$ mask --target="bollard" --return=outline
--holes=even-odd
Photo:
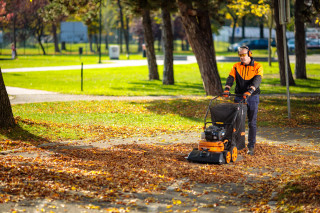
[[[83,91],[83,63],[81,63],[81,91]]]

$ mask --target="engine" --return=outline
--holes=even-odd
[[[205,129],[204,134],[205,139],[208,141],[214,142],[215,141],[223,141],[223,140],[225,136],[225,129],[224,127],[210,126],[209,127]]]

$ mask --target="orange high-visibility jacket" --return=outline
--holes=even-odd
[[[234,82],[235,81],[236,81],[235,94],[237,94],[241,95],[246,92],[250,90],[253,91],[252,95],[260,94],[260,89],[259,87],[262,80],[263,73],[263,69],[261,64],[257,62],[256,63],[252,57],[250,65],[246,65],[241,62],[234,64],[228,77],[226,83],[226,87],[227,87],[231,88]]]

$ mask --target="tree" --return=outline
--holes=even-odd
[[[176,16],[174,19],[173,23],[174,27],[173,26],[174,32],[173,31],[174,41],[178,39],[182,40],[181,41],[181,49],[184,50],[188,50],[188,46],[187,37],[182,23],[181,18],[180,16]],[[187,47],[184,46],[184,41],[186,41],[187,45]],[[174,44],[174,49],[176,48],[175,45],[175,41]]]
[[[1,4],[4,5],[4,9],[3,10],[4,14],[1,15],[7,20],[8,24],[12,24],[12,31],[13,43],[16,48],[17,41],[16,30],[19,24],[19,20],[18,18],[20,13],[23,9],[24,8],[23,5],[24,2],[22,2],[18,0],[14,0],[8,1],[10,0],[8,0],[1,1]]]
[[[10,0],[5,0],[6,5],[5,9],[7,13],[8,20],[12,22],[13,28],[13,42],[16,47],[17,38],[16,34],[17,28],[21,28],[28,29],[34,35],[39,43],[44,54],[46,54],[43,46],[41,41],[44,33],[45,24],[42,16],[41,12],[47,3],[47,0],[24,1],[19,0],[15,0],[9,1]]]
[[[233,28],[231,40],[231,43],[234,43],[234,39],[235,29],[237,22],[240,18],[242,21],[242,36],[244,39],[245,35],[245,25],[246,17],[251,14],[255,16],[259,17],[260,36],[258,37],[263,38],[264,36],[263,32],[264,24],[263,26],[264,21],[264,17],[267,15],[270,10],[270,7],[266,0],[253,1],[245,0],[232,0],[227,6],[227,10],[233,20]]]
[[[120,0],[117,0],[117,2],[119,9],[119,14],[121,26],[121,31],[124,35],[126,46],[127,57],[129,57],[129,35],[128,22],[128,18],[126,18],[126,22],[127,22],[126,28],[124,27],[123,12],[123,11]]]
[[[43,18],[41,15],[40,11],[43,10],[43,9],[47,2],[44,0],[43,1],[39,0],[40,1],[34,1],[30,4],[32,4],[32,7],[30,7],[30,11],[34,11],[33,16],[33,20],[31,20],[30,24],[30,28],[37,39],[38,42],[42,50],[44,56],[45,55],[46,55],[45,49],[42,43],[42,37],[44,34],[45,27],[45,23]]]
[[[234,1],[233,0],[233,4],[227,6],[227,10],[231,17],[232,17],[233,24],[232,31],[231,42],[233,45],[235,36],[235,31],[237,23],[239,16],[238,17],[239,12],[236,10],[240,9],[239,5]],[[245,11],[244,9],[243,11]]]
[[[97,33],[98,35],[99,29],[99,17],[98,17],[100,6],[100,0],[88,0],[78,1],[74,0],[71,2],[66,1],[66,4],[68,8],[69,13],[74,16],[76,20],[80,20],[85,23],[88,27],[88,35],[90,51],[95,52],[93,48],[93,42],[95,42],[96,50],[99,51],[99,47]]]
[[[271,41],[272,43],[271,37],[272,39],[272,33],[274,18],[273,12],[274,12],[273,6],[269,1],[270,7],[270,8],[269,12],[268,12],[266,17],[267,19],[269,31],[268,48],[268,63],[270,67],[272,62],[271,56],[272,54]]]
[[[319,14],[320,10],[320,1],[318,0],[306,1],[300,1],[296,0],[295,3],[294,9],[295,31],[295,57],[296,61],[295,68],[295,75],[297,79],[305,79],[307,78],[306,67],[306,50],[305,23],[308,22],[312,22],[314,17],[315,17]]]
[[[5,6],[6,8],[6,2],[3,1],[5,0],[0,0],[0,23],[4,21],[5,20],[4,16],[6,15],[6,11]]]
[[[190,44],[196,57],[200,71],[206,95],[214,95],[221,94],[222,90],[221,80],[218,72],[215,53],[211,27],[208,8],[210,8],[208,0],[198,1],[195,2],[195,7],[193,7],[192,2],[188,1],[178,0],[178,6],[180,14],[182,18],[182,22],[188,38]]]
[[[301,79],[305,79],[307,78],[306,73],[306,45],[305,28],[304,23],[305,25],[304,16],[305,12],[306,9],[304,1],[295,0],[295,12],[294,10],[295,17],[295,61],[296,59],[295,73],[296,77]]]
[[[142,19],[140,18],[134,17],[136,18],[133,18],[132,24],[130,30],[131,33],[138,37],[138,50],[136,51],[141,52],[142,50],[142,45],[144,42],[144,35],[142,23]]]
[[[60,25],[60,22],[64,20],[69,16],[69,12],[66,6],[67,5],[61,4],[60,0],[50,0],[48,4],[43,8],[45,9],[41,11],[41,15],[46,23],[51,23],[51,29],[53,37],[54,46],[55,48],[55,52],[60,52],[58,36],[57,35],[57,29]]]
[[[170,11],[174,9],[175,9],[174,2],[171,2],[166,0],[162,0],[161,5],[162,28],[163,50],[164,54],[164,58],[163,79],[163,84],[166,85],[172,85],[174,84],[174,80],[173,59],[173,35],[172,28]]]
[[[6,89],[3,79],[1,69],[0,67],[0,128],[6,128],[15,126],[15,123],[13,115],[11,106],[8,95]]]
[[[152,30],[151,19],[150,15],[150,11],[148,8],[144,8],[142,13],[143,21],[142,20],[144,31],[144,36],[146,44],[146,54],[148,62],[149,74],[149,80],[159,80],[159,76],[158,71],[156,59],[154,47],[154,42]]]
[[[129,7],[128,9],[137,15],[142,16],[142,23],[144,32],[144,36],[146,47],[146,53],[148,64],[149,76],[149,80],[159,80],[159,76],[154,47],[154,38],[152,30],[152,23],[150,15],[150,11],[156,8],[151,3],[151,1],[145,0],[125,0],[126,5]]]
[[[16,29],[18,28],[22,28],[30,30],[31,34],[33,34],[36,38],[39,43],[44,54],[46,54],[41,40],[44,33],[45,24],[41,14],[41,12],[47,3],[47,0],[41,0],[31,1],[33,2],[27,1],[14,0],[12,1],[8,1],[6,5],[6,11],[9,13],[13,14],[11,19],[13,24],[13,38],[15,46],[16,46]]]
[[[286,59],[285,57],[284,54],[284,47],[283,32],[282,25],[280,25],[279,18],[279,9],[278,0],[273,0],[274,10],[274,14],[276,26],[277,47],[278,60],[279,64],[280,78],[280,82],[282,86],[286,86],[286,82],[285,73],[286,72],[285,67],[285,60],[287,60],[288,65],[290,64],[288,54]],[[288,66],[288,73],[289,81],[289,85],[295,85],[295,83],[292,75],[291,68],[292,67]],[[287,44],[286,47],[288,49]]]
[[[111,3],[110,5],[108,0],[106,5],[107,6],[103,8],[103,25],[106,32],[106,36],[105,40],[106,44],[106,49],[108,49],[109,37],[110,34],[111,36],[111,29],[116,26],[116,9]]]

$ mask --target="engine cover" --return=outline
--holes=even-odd
[[[213,141],[211,142],[218,141],[223,141],[223,140],[225,136],[225,131],[224,127],[210,126],[209,127],[205,129],[204,133],[205,135],[205,139],[208,141]]]

